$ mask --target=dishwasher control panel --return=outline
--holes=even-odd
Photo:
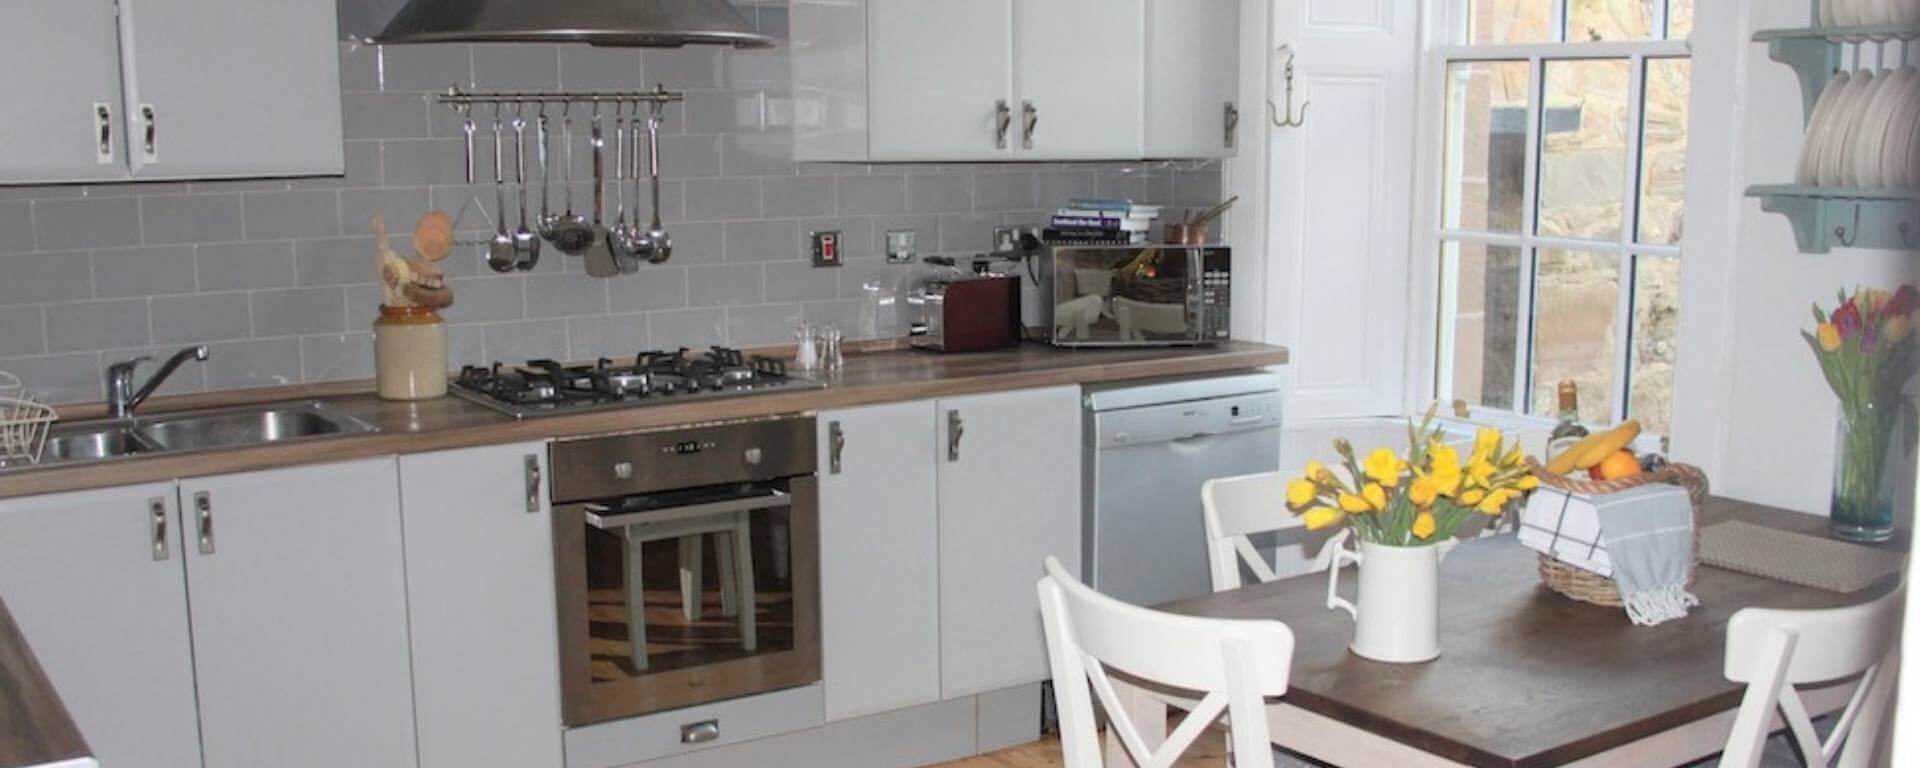
[[[1103,412],[1095,414],[1095,448],[1175,442],[1199,443],[1212,436],[1258,429],[1275,428],[1280,424],[1280,396],[1276,391]]]

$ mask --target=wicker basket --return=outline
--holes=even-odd
[[[1699,516],[1708,498],[1708,480],[1702,471],[1690,465],[1672,464],[1659,470],[1613,481],[1587,481],[1551,474],[1535,463],[1532,468],[1543,484],[1560,490],[1587,495],[1599,495],[1617,492],[1652,483],[1667,483],[1681,486],[1687,490],[1692,502],[1695,519],[1693,530],[1693,558],[1690,564],[1687,585],[1691,589],[1697,572],[1700,533]],[[1614,580],[1566,564],[1546,555],[1539,555],[1538,570],[1542,582],[1551,589],[1571,599],[1611,607],[1623,606]]]

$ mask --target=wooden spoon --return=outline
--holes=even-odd
[[[427,261],[440,261],[448,257],[454,248],[453,220],[445,212],[436,209],[428,212],[418,222],[413,232],[413,247]]]

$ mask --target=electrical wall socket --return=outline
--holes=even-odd
[[[889,263],[911,263],[917,259],[916,230],[891,230],[886,233],[886,258]]]

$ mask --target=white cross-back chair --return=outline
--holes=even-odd
[[[1850,768],[1868,766],[1877,744],[1898,670],[1898,636],[1904,587],[1871,602],[1836,609],[1804,611],[1749,608],[1736,612],[1729,622],[1724,673],[1729,681],[1748,684],[1720,764],[1732,768],[1758,767],[1775,710],[1787,725],[1789,736],[1809,765],[1822,768],[1834,765]],[[1862,674],[1861,681],[1825,743],[1820,741],[1795,686],[1840,680]]]
[[[1140,768],[1168,768],[1223,712],[1228,718],[1238,768],[1273,768],[1264,698],[1283,695],[1288,687],[1294,644],[1292,631],[1280,622],[1186,617],[1134,606],[1106,596],[1082,584],[1055,559],[1048,556],[1038,589],[1060,719],[1063,750],[1066,768],[1099,768],[1103,765],[1092,702],[1096,696],[1110,714],[1109,727]],[[1109,669],[1201,695],[1188,714],[1155,752],[1130,721],[1108,677]]]
[[[1253,545],[1248,536],[1304,528],[1304,520],[1286,508],[1287,477],[1279,473],[1258,474],[1210,480],[1203,485],[1201,493],[1212,587],[1217,592],[1239,588],[1242,584],[1239,565],[1242,560],[1260,582],[1270,582],[1279,578],[1268,561]],[[1312,561],[1311,572],[1323,572],[1331,565],[1333,555],[1346,535],[1344,531],[1323,546]]]

